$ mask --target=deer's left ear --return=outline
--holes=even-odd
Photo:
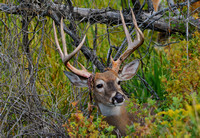
[[[121,81],[128,80],[132,78],[136,73],[138,69],[139,65],[139,60],[137,59],[135,60],[133,60],[133,61],[129,63],[124,66],[121,73],[119,73],[119,77]]]

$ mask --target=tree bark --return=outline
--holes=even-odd
[[[35,16],[39,14],[39,15],[48,16],[52,18],[55,13],[60,16],[63,15],[68,18],[68,11],[73,8],[73,12],[72,16],[75,21],[88,22],[88,20],[91,24],[96,23],[106,24],[113,25],[119,24],[121,21],[120,15],[118,10],[108,9],[93,9],[87,8],[71,7],[61,4],[56,4],[50,1],[49,1],[47,6],[43,6],[43,8],[42,8],[37,4],[29,4],[29,6],[26,5],[28,4],[13,5],[11,6],[6,4],[0,3],[0,11],[11,14],[18,14],[20,15],[23,11],[32,16],[35,15]],[[144,12],[141,13],[137,20],[139,21],[138,24],[142,23],[144,28],[149,29],[154,29],[157,31],[164,32],[169,31],[172,33],[178,32],[184,34],[185,34],[185,30],[181,29],[178,25],[175,27],[170,27],[166,21],[166,17],[164,20],[163,15],[166,11],[172,10],[176,10],[178,6],[186,6],[188,2],[183,2],[185,3],[170,5],[170,8],[166,8],[151,15],[150,13]],[[200,28],[200,23],[198,19],[194,20],[196,19],[191,18],[190,20],[191,24],[192,24]],[[172,20],[176,24],[180,23],[181,20],[185,20],[185,18],[183,17],[173,17]],[[123,17],[125,18],[125,22],[131,22],[132,20],[131,15],[127,14]],[[200,0],[192,0],[191,4],[195,2],[200,1]]]

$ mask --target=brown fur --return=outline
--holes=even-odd
[[[154,11],[158,11],[158,8],[161,0],[152,0],[154,9]]]
[[[116,127],[119,131],[122,136],[125,136],[127,131],[127,125],[132,125],[133,122],[132,121],[130,117],[130,114],[128,114],[125,108],[125,103],[123,106],[122,104],[121,111],[121,115],[117,116],[110,116],[105,118],[105,121],[107,121],[107,123]]]
[[[95,78],[94,80],[101,79],[105,81],[106,82],[111,81],[111,80],[115,81],[118,76],[118,74],[112,70],[110,68],[109,70],[103,73],[96,73]]]
[[[94,84],[94,88],[93,87],[94,92],[94,96],[96,103],[101,102],[99,103],[108,104],[109,98],[112,96],[113,92],[119,92],[125,96],[127,100],[127,98],[124,93],[123,93],[121,89],[116,82],[117,77],[118,79],[118,74],[112,70],[109,70],[103,73],[96,73],[94,80],[94,83],[98,80],[102,80],[106,83],[107,87],[106,86],[105,91],[104,93],[100,93],[95,89],[96,84]],[[107,116],[105,119],[106,122],[107,120],[107,123],[114,126],[119,130],[121,135],[126,135],[127,127],[125,126],[130,125],[131,125],[131,121],[127,112],[126,111],[125,106],[127,105],[123,104],[120,108],[120,110],[121,114],[117,116]],[[109,84],[110,82],[110,86]]]
[[[95,77],[94,78],[94,86],[93,84],[94,97],[97,104],[98,106],[98,103],[101,103],[105,105],[112,104],[110,100],[110,99],[113,95],[113,93],[119,92],[123,95],[126,100],[128,100],[127,96],[125,95],[121,89],[121,88],[117,82],[118,74],[115,72],[111,70],[109,70],[103,73],[96,73]],[[120,106],[120,114],[118,115],[107,116],[105,117],[105,121],[107,121],[107,123],[116,127],[115,131],[116,130],[117,130],[120,132],[116,135],[121,136],[119,135],[125,136],[127,131],[127,127],[128,125],[132,125],[132,123],[137,121],[137,118],[136,118],[131,114],[126,111],[126,103],[124,103],[124,104]],[[97,84],[98,80],[102,80],[106,83],[103,85],[107,86],[104,88],[104,92],[98,92],[98,91],[95,87]],[[101,113],[101,110],[100,111]]]
[[[93,90],[94,92],[94,97],[96,102],[99,102],[107,104],[107,101],[109,101],[109,98],[112,96],[113,92],[119,92],[124,95],[124,94],[121,89],[116,82],[116,80],[118,76],[119,75],[114,72],[115,71],[110,70],[108,71],[107,71],[103,73],[96,73],[94,80]],[[104,80],[102,81],[106,82],[107,87],[105,88],[105,92],[103,93],[99,93],[96,89],[96,84],[97,80]]]

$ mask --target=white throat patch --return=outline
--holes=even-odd
[[[107,106],[101,103],[98,103],[98,105],[102,114],[105,116],[116,116],[120,115],[121,111],[120,110],[121,106]]]

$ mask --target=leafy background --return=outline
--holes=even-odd
[[[28,27],[29,37],[30,56],[26,53],[26,49],[23,45],[23,31],[21,30],[23,18],[21,15],[6,14],[1,11],[0,28],[0,67],[0,129],[0,137],[37,136],[70,136],[74,137],[81,136],[87,137],[106,136],[111,136],[114,128],[102,120],[103,116],[100,115],[95,106],[91,115],[89,117],[88,106],[88,89],[79,89],[70,84],[69,81],[62,71],[66,70],[56,50],[52,27],[52,19],[45,17],[34,17],[30,22]],[[199,96],[200,88],[200,34],[196,28],[192,28],[189,33],[189,40],[187,41],[186,36],[177,33],[172,35],[167,40],[168,45],[162,46],[158,46],[157,42],[158,32],[147,30],[144,31],[145,41],[141,48],[132,55],[127,62],[137,58],[142,58],[143,62],[136,76],[129,81],[122,83],[122,87],[130,97],[129,106],[126,108],[131,112],[137,112],[134,108],[134,104],[140,105],[138,116],[146,116],[144,127],[137,123],[129,127],[129,136],[170,137],[196,137],[200,136],[200,94]],[[87,38],[85,44],[92,49],[95,39],[97,38],[97,54],[101,61],[106,64],[106,56],[110,45],[119,46],[122,42],[125,36],[121,26],[108,26],[100,24],[92,25],[86,30],[86,23],[77,23],[76,26],[81,39],[86,32]],[[122,2],[118,0],[112,1],[106,1],[74,0],[72,5],[76,7],[99,8],[111,7],[111,8],[119,10]],[[78,66],[77,60],[86,66],[88,70],[92,71],[96,70],[91,63],[86,60],[81,52],[72,60],[73,65]],[[66,40],[70,52],[74,49],[72,39],[66,35]],[[152,91],[156,92],[160,99],[156,100],[151,94]],[[187,6],[181,12],[182,16],[186,16]],[[199,18],[198,11],[192,14],[195,18]],[[149,111],[154,108],[155,115],[150,115]],[[143,108],[144,103],[148,104],[147,108]],[[150,87],[147,87],[145,81],[149,83]],[[95,33],[95,28],[97,28],[97,37]],[[109,30],[109,43],[107,30]],[[3,0],[2,3],[7,3],[7,1]],[[10,2],[16,4],[16,1]],[[167,16],[172,13],[168,13]]]

